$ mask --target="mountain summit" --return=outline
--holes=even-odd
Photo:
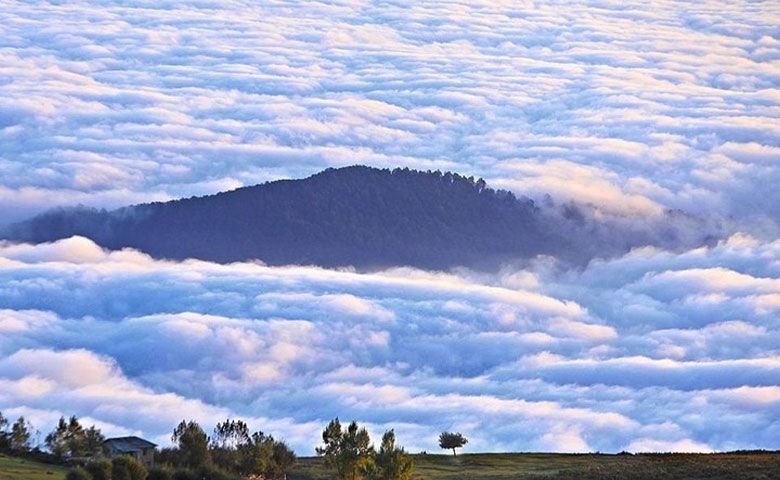
[[[88,237],[108,249],[136,248],[158,258],[180,259],[194,258],[224,263],[257,259],[271,265],[310,264],[327,267],[352,266],[363,269],[408,266],[430,269],[447,269],[453,267],[493,268],[505,262],[523,260],[544,254],[581,264],[596,256],[620,254],[640,245],[700,245],[703,238],[682,239],[680,232],[697,231],[684,223],[692,220],[676,212],[670,212],[662,219],[665,229],[651,229],[653,236],[639,230],[596,222],[588,217],[586,208],[572,204],[541,208],[528,198],[518,198],[511,192],[489,188],[483,180],[451,173],[355,166],[326,170],[305,179],[276,181],[208,196],[132,206],[110,211],[82,208],[54,210],[8,228],[0,237],[15,241],[39,243],[77,235]]]
[[[379,169],[361,166],[326,170],[302,180],[282,180],[203,197],[125,207],[114,211],[86,209],[58,209],[13,226],[6,233],[5,238],[38,243],[76,235],[85,236],[110,249],[133,247],[156,257],[173,259],[194,258],[222,262],[258,259],[269,264],[314,264],[324,266],[384,267],[394,265],[409,265],[424,268],[445,268],[458,265],[479,266],[517,257],[526,258],[551,251],[560,241],[548,233],[533,202],[505,191],[489,189],[484,181],[449,173]]]

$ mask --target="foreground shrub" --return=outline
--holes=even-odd
[[[90,474],[84,468],[78,467],[73,469],[68,472],[65,478],[67,480],[92,480]]]
[[[170,477],[161,477],[158,479],[152,479],[151,473],[147,480],[230,480],[241,480],[240,476],[225,471],[214,466],[204,466],[196,469],[180,468],[173,471]]]
[[[205,466],[198,469],[198,479],[211,480],[240,480],[239,476],[225,471],[214,466]]]
[[[85,467],[91,476],[92,480],[112,480],[112,463],[107,460],[100,460],[98,461],[90,462]]]
[[[172,476],[173,480],[203,480],[197,473],[192,470],[185,468],[179,468],[174,471]]]
[[[128,456],[119,456],[112,461],[112,480],[145,480],[147,476],[147,470],[142,464],[133,458]]]
[[[147,480],[174,480],[174,475],[173,471],[169,468],[165,467],[155,467],[150,469],[148,473]]]

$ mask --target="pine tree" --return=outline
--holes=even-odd
[[[383,436],[380,448],[375,457],[375,472],[373,476],[375,480],[408,480],[412,478],[413,468],[413,464],[411,458],[406,453],[402,447],[396,446],[394,430],[385,431]]]
[[[373,467],[374,448],[370,444],[370,437],[365,428],[360,428],[356,422],[350,423],[346,430],[342,430],[338,417],[330,422],[323,432],[322,437],[324,446],[316,448],[318,455],[324,456],[327,465],[331,468],[336,470],[339,479],[346,480],[361,480]]]

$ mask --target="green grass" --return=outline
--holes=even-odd
[[[780,480],[780,452],[762,453],[738,453],[705,455],[683,454],[657,455],[603,455],[533,454],[529,453],[513,454],[468,454],[455,457],[444,455],[414,455],[416,480],[596,480]],[[66,469],[25,459],[9,457],[0,454],[0,480],[64,480]],[[332,479],[321,458],[300,458],[298,464],[288,476],[288,480],[327,480]]]
[[[544,480],[548,479],[573,480],[599,479],[604,480],[655,480],[688,479],[692,480],[717,479],[780,479],[780,453],[689,455],[684,454],[666,455],[600,455],[534,454],[468,454],[455,457],[444,455],[414,455],[416,480],[492,480],[527,479]],[[288,477],[289,480],[326,480],[331,478],[321,458],[300,458],[297,465]]]
[[[62,467],[40,463],[34,461],[0,454],[0,480],[64,480],[67,469]]]

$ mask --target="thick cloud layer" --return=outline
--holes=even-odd
[[[3,222],[20,220],[55,205],[80,203],[105,207],[212,192],[280,177],[300,177],[328,166],[362,163],[378,166],[448,169],[484,177],[494,185],[527,194],[594,203],[605,213],[651,216],[666,208],[679,208],[697,215],[739,218],[740,225],[760,233],[776,231],[779,171],[780,6],[775,2],[656,2],[651,9],[642,1],[525,2],[457,1],[416,3],[351,1],[269,2],[155,0],[146,2],[12,2],[0,10],[0,209]]]
[[[301,454],[313,453],[321,426],[335,415],[368,423],[374,433],[392,425],[409,448],[435,451],[438,432],[448,428],[465,432],[472,450],[618,451],[623,450],[712,450],[780,447],[780,322],[780,246],[741,235],[715,246],[676,254],[648,248],[574,272],[558,272],[553,261],[539,260],[532,269],[491,275],[469,272],[440,274],[404,269],[369,274],[304,267],[267,267],[261,264],[220,265],[201,262],[163,262],[133,251],[107,252],[79,236],[45,245],[2,245],[0,255],[0,408],[7,415],[25,414],[46,431],[60,414],[76,414],[97,423],[109,433],[136,432],[166,443],[169,430],[181,417],[196,418],[209,427],[228,415],[248,418],[254,427],[286,437]]]
[[[454,170],[527,195],[593,204],[595,215],[656,231],[666,208],[680,209],[701,218],[689,225],[725,224],[727,231],[744,231],[714,246],[679,252],[645,248],[571,272],[552,259],[537,259],[530,268],[489,274],[463,271],[446,274],[400,269],[370,274],[299,267],[155,261],[135,251],[107,252],[78,236],[47,245],[0,245],[0,408],[8,417],[23,414],[47,431],[61,414],[78,414],[110,434],[137,433],[166,444],[170,427],[186,416],[210,426],[229,415],[245,417],[255,427],[286,437],[300,453],[311,453],[322,425],[335,415],[368,423],[374,433],[392,425],[406,447],[434,451],[440,430],[462,430],[472,450],[719,450],[741,448],[780,448],[780,244],[778,239],[780,167],[780,5],[776,2],[607,2],[390,2],[87,1],[6,2],[0,10],[0,224],[17,221],[54,206],[79,204],[107,207],[207,193],[348,164]]]

